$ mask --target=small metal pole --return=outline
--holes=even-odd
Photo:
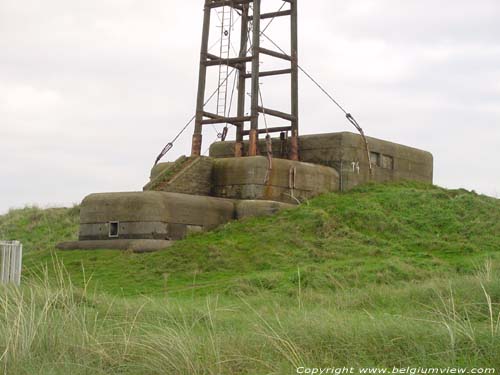
[[[252,65],[252,76],[251,111],[251,128],[249,136],[249,156],[256,156],[258,152],[258,142],[259,104],[259,84],[260,62],[260,32],[261,0],[254,0],[253,5],[253,37],[252,52],[253,56]]]
[[[210,28],[210,24],[211,8],[209,7],[208,0],[206,0],[205,3],[204,12],[203,31],[201,49],[200,58],[199,79],[197,100],[195,124],[195,128],[193,136],[191,156],[201,156],[202,138],[202,132],[203,124],[202,126],[203,117],[205,94],[206,87],[207,67],[206,63],[207,59]]]

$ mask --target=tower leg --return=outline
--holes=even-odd
[[[209,38],[211,9],[208,5],[208,1],[205,2],[204,12],[203,31],[201,48],[200,59],[199,81],[198,88],[196,112],[195,127],[193,138],[191,156],[201,156],[202,140],[203,117],[206,85],[207,67],[206,63],[207,59]]]
[[[254,129],[251,129],[249,133],[249,147],[248,156],[254,156],[258,155],[258,130]]]
[[[243,117],[245,113],[246,79],[244,75],[246,74],[246,63],[242,63],[239,71],[238,94],[238,108],[237,113],[238,117]],[[243,8],[241,24],[241,37],[239,58],[243,58],[247,56],[247,49],[248,27],[249,5],[243,5]],[[244,122],[241,122],[237,128],[236,133],[235,152],[235,157],[239,157],[243,156],[243,140]]]
[[[291,55],[292,59],[291,66],[292,71],[291,78],[291,113],[294,118],[292,122],[292,128],[290,156],[291,160],[299,161],[299,146],[298,142],[299,130],[299,125],[298,121],[299,115],[298,90],[298,19],[297,0],[291,0]]]
[[[253,51],[252,70],[251,115],[252,118],[251,123],[251,128],[249,136],[249,156],[256,156],[258,151],[258,127],[259,113],[258,109],[259,105],[259,91],[260,89],[259,84],[260,62],[260,32],[261,0],[254,0],[253,5],[253,46],[252,44]]]
[[[201,155],[202,139],[202,134],[200,133],[198,134],[194,134],[192,140],[192,145],[191,156],[193,157],[197,157]]]

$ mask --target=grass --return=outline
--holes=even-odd
[[[77,289],[60,270],[56,278],[47,276],[28,282],[20,289],[9,288],[0,292],[0,363],[5,374],[285,374],[295,374],[297,367],[359,367],[374,366],[383,368],[426,367],[477,367],[500,368],[500,304],[492,302],[500,299],[500,283],[496,267],[485,273],[481,270],[474,275],[458,277],[452,280],[436,278],[418,283],[406,282],[397,286],[373,285],[360,289],[340,291],[305,289],[288,296],[263,290],[250,296],[213,295],[188,299],[152,297],[116,298],[91,292],[87,285]]]
[[[289,210],[272,217],[251,219],[228,224],[213,232],[191,237],[162,252],[147,255],[113,251],[62,252],[56,253],[76,282],[82,282],[82,268],[89,275],[93,275],[92,283],[108,293],[121,296],[148,295],[162,295],[166,293],[207,294],[222,290],[250,292],[254,289],[269,289],[282,293],[297,286],[297,268],[300,266],[303,286],[335,289],[348,287],[362,287],[373,283],[390,285],[401,281],[424,280],[437,274],[451,276],[473,273],[475,265],[482,263],[488,258],[499,259],[500,239],[500,201],[461,190],[452,191],[426,185],[409,183],[366,186],[346,194],[330,194],[319,197],[296,209]],[[26,271],[35,273],[40,264],[51,263],[55,241],[76,238],[78,208],[68,210],[42,211],[34,209],[13,212],[0,220],[0,233],[7,233],[4,237],[22,239],[28,252],[24,263]]]
[[[34,252],[54,251],[57,243],[65,241],[73,240],[78,237],[79,213],[79,206],[75,206],[71,208],[56,208],[42,209],[35,206],[32,206],[21,209],[10,210],[7,214],[0,216],[0,239],[5,240],[19,240],[23,243],[25,251]]]
[[[147,186],[147,190],[158,190],[158,188],[167,184],[168,184],[171,179],[191,162],[193,161],[193,158],[184,156],[181,156],[166,169],[153,179]]]
[[[298,366],[317,367],[444,367],[451,366],[500,368],[500,201],[462,190],[449,190],[413,183],[369,185],[345,194],[328,194],[275,216],[230,223],[211,233],[195,235],[162,252],[147,254],[114,251],[58,252],[53,249],[56,242],[74,238],[78,224],[78,208],[43,210],[28,207],[0,217],[0,237],[24,241],[26,251],[22,289],[6,288],[0,291],[0,366],[6,374],[294,374]]]

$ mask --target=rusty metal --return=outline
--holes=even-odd
[[[203,134],[194,134],[193,137],[192,143],[192,147],[191,156],[196,157],[201,156],[202,135]]]
[[[237,117],[224,117],[220,116],[220,117],[202,120],[202,124],[204,125],[211,124],[217,124],[224,123],[237,124],[245,121],[249,121],[253,118],[251,116]]]
[[[204,63],[207,59],[210,25],[210,16],[211,10],[209,6],[210,1],[206,0],[204,10],[203,32],[200,56],[199,78],[196,111],[195,127],[192,146],[192,156],[197,156],[201,155],[202,138],[203,118],[203,114],[206,84],[207,72],[207,67]]]
[[[245,113],[246,85],[246,69],[247,65],[246,62],[241,64],[238,74],[238,93],[237,116],[240,117],[244,117]],[[249,16],[249,6],[243,4],[241,25],[240,46],[239,57],[246,57],[247,53],[248,44],[247,40]],[[235,157],[239,157],[243,156],[243,140],[244,122],[240,122],[236,130],[236,134]]]
[[[251,123],[251,129],[249,143],[249,156],[255,156],[257,153],[258,144],[259,112],[259,97],[260,83],[259,79],[260,67],[260,28],[261,0],[255,0],[253,3],[253,34],[252,53],[253,57],[252,64],[251,103],[251,114],[252,118]]]
[[[234,153],[235,157],[242,157],[243,155],[243,143],[241,142],[235,142],[234,149]]]
[[[282,112],[266,108],[259,106],[258,108],[258,112],[268,115],[281,118],[290,121],[295,121],[296,119],[295,117],[289,114]]]
[[[273,133],[282,132],[287,132],[292,130],[291,126],[285,126],[283,127],[276,127],[264,129],[258,129],[258,133],[261,134]],[[243,135],[249,135],[250,133],[250,131],[243,131]]]
[[[299,160],[299,148],[298,144],[299,128],[299,113],[298,90],[298,67],[299,69],[298,60],[298,17],[297,0],[290,0],[291,10],[291,67],[292,71],[291,78],[291,101],[292,129],[291,149],[290,158],[293,160]]]
[[[258,155],[258,140],[257,129],[251,129],[249,133],[249,147],[248,156],[254,156]]]
[[[243,140],[245,136],[249,137],[248,156],[254,156],[259,154],[259,134],[275,132],[291,132],[291,150],[289,157],[295,160],[299,160],[298,137],[298,36],[297,0],[284,0],[291,8],[268,13],[261,13],[261,0],[205,0],[202,42],[201,46],[197,106],[193,139],[192,152],[194,156],[201,154],[203,125],[210,125],[222,123],[229,124],[236,126],[236,145],[234,151],[236,157],[244,156]],[[204,110],[205,93],[207,78],[207,69],[212,66],[220,66],[226,65],[238,70],[238,100],[236,116],[230,117],[229,113],[222,116],[211,113]],[[237,57],[224,58],[208,53],[211,10],[223,6],[231,7],[238,10],[242,18],[241,25],[240,49]],[[260,78],[285,74],[290,74],[291,78],[290,94],[291,104],[291,114],[259,106]],[[261,20],[288,16],[292,19],[290,23],[291,53],[289,57],[284,51],[279,52],[260,47],[261,33]],[[260,72],[260,60],[261,54],[284,60],[290,63],[290,67],[285,69],[266,71]],[[266,132],[259,127],[260,113],[280,118],[291,122],[290,126],[269,128]],[[250,114],[245,113],[246,89],[251,92]],[[248,51],[248,40],[251,40],[252,50]],[[251,61],[251,73],[247,72],[247,66]],[[246,79],[251,79],[250,88],[247,87]],[[250,4],[253,4],[253,14],[250,14]],[[250,27],[253,35],[248,35]],[[282,142],[282,156],[284,147]]]

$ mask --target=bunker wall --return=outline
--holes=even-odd
[[[214,196],[225,198],[249,200],[270,200],[295,204],[299,201],[306,200],[323,193],[337,191],[339,184],[339,176],[335,170],[324,166],[273,158],[270,167],[268,158],[260,156],[254,157],[214,159],[213,188],[212,192]]]
[[[80,218],[81,219],[79,240],[99,240],[112,238],[127,239],[180,239],[192,232],[212,229],[233,219],[234,215],[234,203],[230,200],[174,193],[160,192],[133,192],[131,193],[115,193],[93,194],[85,198],[82,203]],[[116,230],[116,236],[112,235],[111,230]]]
[[[367,138],[371,154],[370,158],[372,162],[372,177],[370,171],[365,143],[360,135],[348,132],[335,133],[312,135],[307,135],[299,137],[299,157],[302,162],[324,165],[336,169],[339,173],[339,189],[343,191],[351,189],[357,185],[371,181],[379,182],[405,180],[411,180],[432,183],[433,179],[433,156],[428,152],[398,144],[370,137]],[[215,158],[227,158],[233,156],[234,142],[219,142],[213,144],[210,150],[210,155]],[[280,139],[273,139],[273,154],[278,155],[283,149]],[[259,144],[260,153],[265,154],[266,150],[265,140],[261,140]]]

